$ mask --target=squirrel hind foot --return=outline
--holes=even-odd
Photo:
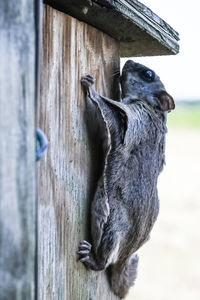
[[[96,271],[104,270],[105,266],[101,264],[98,264],[94,258],[91,249],[92,251],[92,245],[88,242],[84,240],[80,243],[78,251],[79,259],[86,267]]]

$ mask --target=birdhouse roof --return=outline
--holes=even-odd
[[[120,54],[122,57],[141,56],[165,55],[172,54],[177,54],[179,51],[179,34],[174,29],[151,10],[137,0],[58,0],[44,0],[45,3],[72,16],[97,28],[106,33],[120,42]]]

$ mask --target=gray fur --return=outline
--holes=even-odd
[[[79,251],[80,259],[88,267],[94,270],[102,270],[111,265],[111,286],[115,294],[123,298],[134,283],[136,276],[138,259],[135,253],[149,238],[150,232],[158,215],[159,203],[157,192],[157,179],[165,161],[165,156],[166,112],[174,108],[173,98],[166,92],[162,83],[157,75],[153,76],[153,80],[147,81],[143,74],[147,67],[128,60],[122,71],[121,84],[123,100],[119,102],[103,97],[96,93],[92,87],[94,79],[89,75],[81,79],[86,90],[88,101],[92,102],[100,117],[102,135],[105,139],[104,156],[104,167],[92,204],[91,214],[92,242],[92,250],[89,243],[84,241],[80,244]],[[150,75],[155,74],[150,71]]]

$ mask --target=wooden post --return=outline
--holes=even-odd
[[[0,1],[0,114],[0,299],[5,300],[26,299],[30,300],[35,299],[35,247],[36,243],[35,234],[36,215],[35,182],[35,125],[34,123],[35,113],[35,22],[34,1],[22,0],[17,1],[13,0],[7,1]]]
[[[38,104],[38,118],[40,127],[46,132],[50,143],[46,159],[40,162],[38,173],[39,225],[39,299],[46,300],[95,300],[102,299],[111,300],[118,299],[110,289],[105,272],[97,272],[86,270],[82,263],[77,262],[77,251],[79,242],[87,237],[90,226],[88,219],[90,196],[93,182],[94,166],[92,162],[90,144],[97,142],[89,140],[85,117],[85,99],[80,81],[81,77],[88,73],[96,77],[96,88],[102,94],[113,97],[112,85],[113,81],[112,73],[119,67],[119,43],[111,37],[92,27],[45,5],[44,9],[43,38],[43,61],[40,87],[41,91],[40,100]]]

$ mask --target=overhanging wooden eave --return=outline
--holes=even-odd
[[[178,42],[179,38],[178,34],[174,29],[148,8],[137,0],[78,0],[44,0],[45,3],[72,16],[93,26],[108,34],[119,41],[120,41],[120,53],[122,57],[139,56],[147,56],[160,55],[177,54],[179,51],[179,46]]]

